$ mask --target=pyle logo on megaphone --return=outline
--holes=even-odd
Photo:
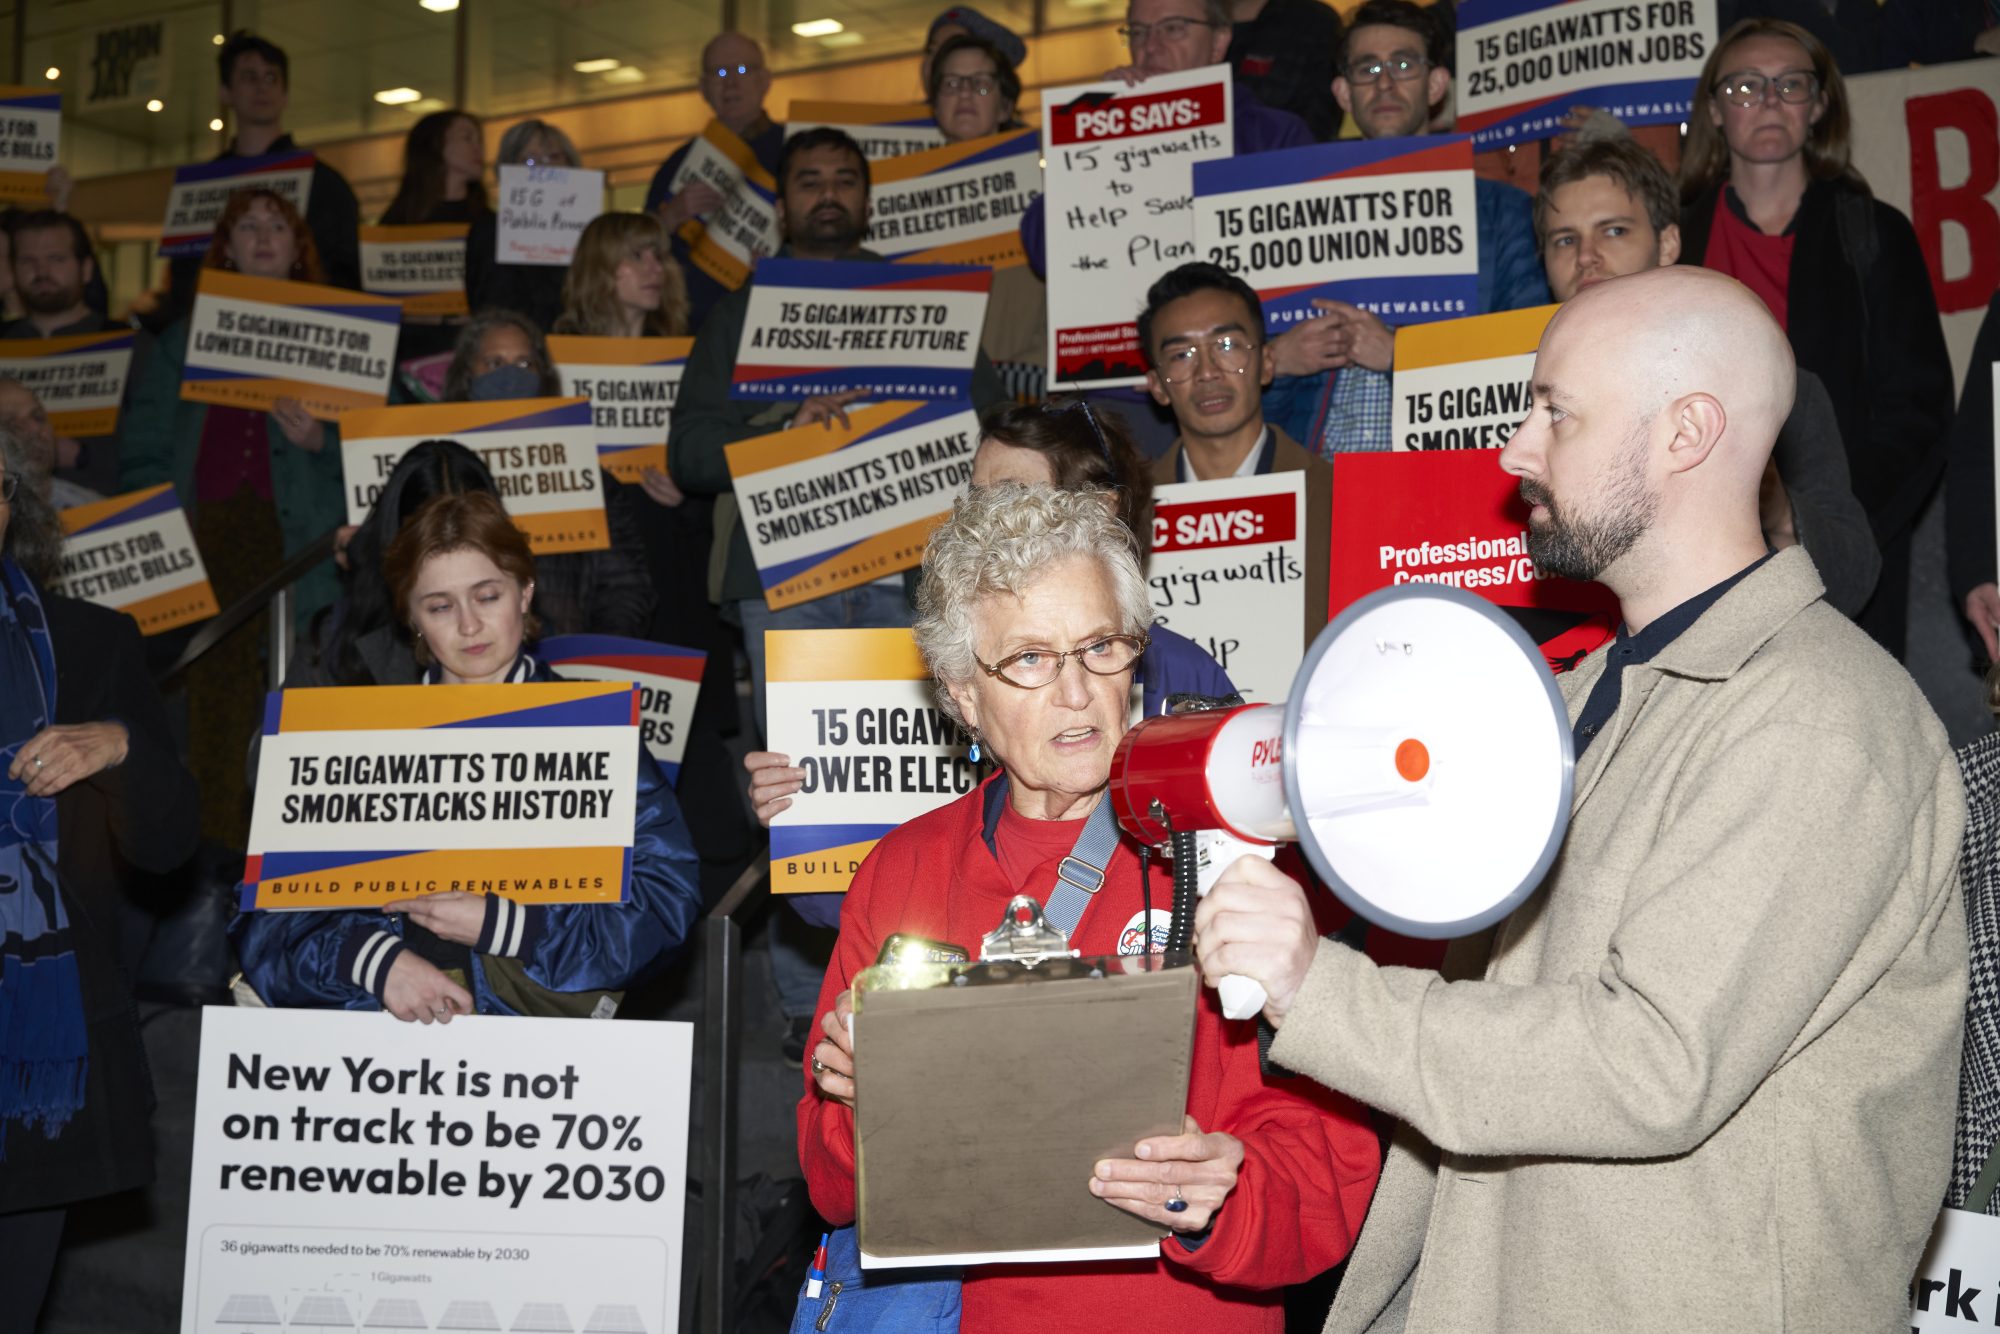
[[[1386,589],[1357,601],[1330,624],[1307,652],[1286,705],[1254,705],[1151,719],[1126,732],[1113,760],[1110,795],[1122,826],[1141,842],[1164,847],[1175,832],[1220,831],[1254,845],[1297,840],[1317,873],[1350,908],[1370,922],[1412,937],[1446,938],[1481,930],[1507,915],[1534,890],[1552,863],[1567,827],[1575,754],[1565,706],[1538,649],[1517,626],[1493,605],[1455,589],[1425,585]]]

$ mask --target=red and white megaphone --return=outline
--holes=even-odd
[[[1378,591],[1345,608],[1309,647],[1285,705],[1252,705],[1149,719],[1125,733],[1111,767],[1110,797],[1122,827],[1145,844],[1163,845],[1177,832],[1216,831],[1269,856],[1280,841],[1298,841],[1314,870],[1359,917],[1409,937],[1450,938],[1480,931],[1513,911],[1539,884],[1558,853],[1567,826],[1573,788],[1574,748],[1566,708],[1542,656],[1524,632],[1494,605],[1449,586],[1409,585]],[[1230,1018],[1249,1018],[1264,1006],[1262,989],[1246,979],[1227,978],[1220,997]]]

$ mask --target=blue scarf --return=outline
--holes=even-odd
[[[24,784],[5,775],[22,746],[49,725],[55,716],[56,662],[40,598],[31,580],[12,561],[0,558],[0,1160],[4,1160],[7,1132],[16,1123],[56,1136],[83,1104],[88,1047],[79,971],[64,907],[57,886],[57,801],[28,795]]]

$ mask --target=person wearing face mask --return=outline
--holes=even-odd
[[[345,504],[337,428],[313,418],[295,398],[279,398],[269,412],[183,400],[179,394],[190,334],[185,316],[163,330],[151,355],[135,368],[120,428],[121,487],[126,491],[171,482],[188,514],[217,599],[226,608],[302,549],[345,521]],[[256,717],[243,704],[243,691],[259,674],[266,612],[243,630],[220,641],[193,666],[187,675],[191,760],[208,798],[203,804],[204,833],[225,846],[241,848],[248,817],[242,760]],[[317,283],[322,276],[312,235],[292,204],[269,190],[238,191],[218,221],[204,266],[266,279]],[[294,584],[296,626],[301,630],[338,594],[334,566],[323,561]]]
[[[504,264],[497,260],[497,216],[490,210],[473,219],[468,235],[465,283],[470,311],[475,315],[487,310],[508,310],[524,315],[540,330],[548,330],[561,313],[565,266]],[[499,142],[497,164],[575,167],[582,166],[576,146],[563,131],[546,121],[532,118],[509,127]]]
[[[102,332],[118,328],[91,299],[91,288],[101,286],[89,235],[77,219],[61,211],[47,210],[21,215],[12,225],[12,278],[24,311],[22,317],[0,327],[0,340],[41,339]],[[102,493],[115,489],[118,472],[116,436],[108,435],[81,439],[62,438],[57,444],[56,470],[66,480]],[[143,358],[147,348],[135,345],[134,360]],[[151,342],[142,333],[140,342]]]
[[[734,31],[717,34],[703,50],[699,89],[713,116],[748,146],[760,165],[775,177],[785,139],[784,126],[768,117],[764,104],[771,85],[771,74],[763,48],[749,37]],[[671,186],[691,150],[692,140],[667,157],[650,182],[643,207],[658,217],[671,240],[672,257],[686,272],[690,307],[690,328],[698,328],[718,300],[729,290],[698,268],[679,229],[691,219],[709,217],[722,202],[722,195],[705,182],[694,181],[675,194]]]
[[[557,634],[583,632],[631,637],[646,636],[655,600],[645,564],[637,489],[618,483],[599,469],[611,542],[607,550],[553,554],[542,557],[544,619]],[[541,332],[523,316],[510,311],[492,310],[475,314],[462,333],[445,380],[445,402],[487,402],[563,396],[561,381]]]
[[[615,1012],[625,989],[657,971],[683,944],[701,906],[686,825],[665,774],[640,746],[629,889],[618,903],[525,905],[496,894],[444,892],[389,903],[381,910],[243,913],[231,929],[246,979],[267,1004],[282,1007],[388,1011],[403,1022],[446,1023],[461,1013],[605,1017]],[[396,614],[408,628],[425,684],[503,685],[563,679],[535,656],[536,561],[497,497],[482,491],[439,495],[418,509],[385,552],[383,571]]]
[[[1774,19],[1739,22],[1715,47],[1694,90],[1681,169],[1681,262],[1727,273],[1756,291],[1785,332],[1800,366],[1815,373],[1831,395],[1856,494],[1867,511],[1883,558],[1880,578],[1858,621],[1886,650],[1902,658],[1907,637],[1909,576],[1914,529],[1945,467],[1945,441],[1952,417],[1953,376],[1928,268],[1908,218],[1872,196],[1850,162],[1850,107],[1841,73],[1822,43],[1800,27]]]

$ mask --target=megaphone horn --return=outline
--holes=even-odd
[[[1316,872],[1353,911],[1373,924],[1419,938],[1449,938],[1481,930],[1509,914],[1538,886],[1561,846],[1573,790],[1574,749],[1565,705],[1536,645],[1501,610],[1469,593],[1439,585],[1408,585],[1379,591],[1353,603],[1329,624],[1306,653],[1285,706],[1255,705],[1146,720],[1126,733],[1113,760],[1110,795],[1122,826],[1140,841],[1159,846],[1174,832],[1217,830],[1257,847],[1296,839]]]

